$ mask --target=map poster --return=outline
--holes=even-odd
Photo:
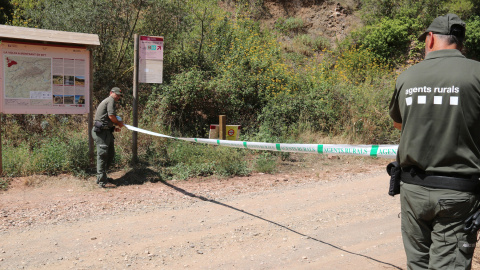
[[[85,114],[89,112],[89,68],[90,64],[89,52],[83,47],[9,42],[3,40],[0,46],[2,64],[0,66],[0,111],[6,114]]]
[[[138,74],[140,83],[163,83],[163,61],[164,41],[163,37],[147,36],[140,36],[139,41],[139,70]]]

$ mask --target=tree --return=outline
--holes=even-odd
[[[86,0],[82,1],[72,0],[57,1],[55,0],[44,0],[34,9],[25,10],[24,16],[31,21],[30,25],[44,29],[98,34],[101,45],[93,51],[94,61],[94,95],[100,98],[104,96],[107,89],[111,88],[113,85],[126,86],[131,84],[131,77],[127,79],[124,75],[132,64],[133,48],[133,35],[138,25],[141,12],[148,2],[144,0]]]
[[[9,0],[0,0],[0,24],[5,24],[12,20],[13,14],[14,9],[12,4],[11,4]]]

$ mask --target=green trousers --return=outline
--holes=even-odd
[[[109,130],[102,130],[99,132],[95,132],[92,128],[92,136],[95,141],[96,145],[97,157],[97,184],[103,184],[107,183],[107,171],[109,167],[113,164],[115,156],[114,139],[113,133]]]
[[[401,191],[400,195],[401,205],[401,227],[404,246],[407,257],[407,267],[412,270],[423,269],[471,269],[472,259],[476,243],[476,234],[467,234],[463,231],[464,221],[478,209],[480,205],[479,196],[472,192],[463,192],[446,189],[436,189],[401,182]]]

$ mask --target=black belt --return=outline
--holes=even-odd
[[[478,176],[465,177],[459,177],[439,175],[433,175],[413,172],[402,169],[401,176],[401,181],[411,184],[419,185],[432,188],[448,189],[465,192],[476,192],[479,187],[480,183]]]
[[[102,130],[108,130],[112,128],[113,127],[110,127],[106,124],[103,123],[99,121],[95,121],[94,123],[94,127],[97,129]],[[98,132],[98,131],[99,130],[95,131]]]

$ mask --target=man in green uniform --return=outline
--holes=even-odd
[[[402,131],[397,157],[401,170],[400,200],[401,204],[401,227],[408,269],[470,269],[476,242],[476,233],[468,233],[463,230],[464,221],[480,207],[478,192],[480,169],[480,63],[466,58],[461,54],[465,32],[465,23],[455,14],[448,14],[435,19],[418,40],[425,41],[425,60],[409,68],[398,77],[395,91],[390,104],[390,115],[394,121],[394,126]]]
[[[107,177],[107,171],[109,167],[113,163],[115,155],[114,140],[113,131],[119,131],[124,125],[121,119],[117,118],[115,104],[123,95],[119,87],[113,87],[110,91],[110,95],[99,104],[95,116],[94,127],[92,131],[92,136],[96,143],[97,157],[97,183],[100,187],[104,187],[109,180]]]

